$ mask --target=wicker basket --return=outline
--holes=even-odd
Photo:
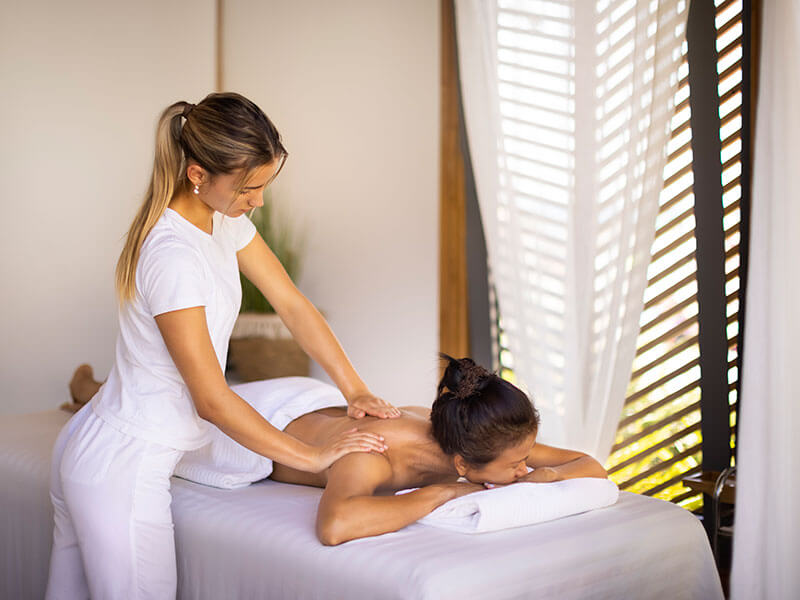
[[[294,339],[277,314],[242,313],[237,320],[229,345],[229,367],[234,369],[238,378],[245,382],[279,377],[296,376],[309,376],[310,361],[308,356]]]

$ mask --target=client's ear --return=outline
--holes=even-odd
[[[464,477],[468,470],[468,464],[460,454],[455,454],[453,459],[455,467],[460,477]]]

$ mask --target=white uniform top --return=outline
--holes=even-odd
[[[208,423],[199,417],[188,390],[167,349],[154,318],[161,313],[204,305],[209,334],[221,368],[224,372],[230,335],[241,304],[241,288],[236,253],[252,240],[256,230],[251,221],[244,215],[234,219],[214,212],[212,234],[208,234],[192,224],[169,207],[147,236],[142,246],[135,277],[135,298],[121,307],[119,314],[120,331],[117,339],[115,363],[106,381],[92,400],[93,409],[98,416],[124,433],[181,450],[193,450],[207,442]]]

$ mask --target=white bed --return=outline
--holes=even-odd
[[[616,505],[550,522],[493,533],[466,535],[416,524],[395,533],[350,542],[337,547],[323,547],[316,539],[313,526],[320,489],[263,481],[239,490],[220,490],[173,478],[173,510],[176,532],[180,598],[201,600],[283,598],[413,599],[608,598],[722,599],[723,594],[707,538],[700,523],[687,511],[664,501],[622,492]],[[52,532],[52,512],[47,491],[51,445],[69,414],[56,410],[3,418],[0,425],[0,599],[38,599],[44,596]]]

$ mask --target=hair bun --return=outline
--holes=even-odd
[[[493,374],[483,367],[475,363],[472,359],[467,357],[459,359],[456,359],[444,353],[440,353],[441,358],[448,360],[449,364],[442,379],[440,386],[440,394],[442,386],[446,386],[455,399],[462,400],[471,396],[481,389],[483,383]]]
[[[458,382],[457,389],[453,391],[455,397],[462,400],[471,396],[481,389],[481,385],[491,374],[488,370],[476,364],[468,358],[472,364],[463,365],[462,379]]]

